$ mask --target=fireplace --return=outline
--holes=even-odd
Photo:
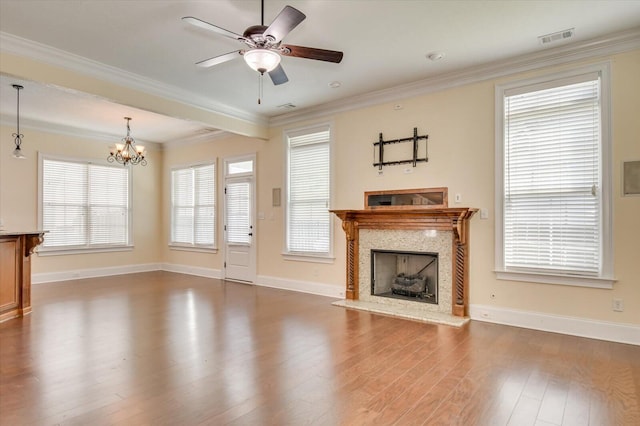
[[[391,229],[372,229],[366,227],[358,229],[358,263],[357,293],[354,299],[365,303],[369,303],[388,308],[394,307],[400,310],[418,310],[426,314],[436,313],[446,315],[453,315],[453,307],[451,302],[453,298],[453,261],[451,247],[454,232],[447,230]],[[433,257],[437,256],[437,269],[435,269],[435,262],[427,268],[432,275],[431,282],[433,286],[428,293],[437,294],[437,300],[430,300],[426,303],[414,294],[393,296],[379,295],[376,290],[372,290],[372,286],[379,283],[385,277],[375,277],[375,272],[372,266],[375,262],[373,258],[380,256],[380,253],[396,253],[398,257],[397,261],[402,263],[405,259],[410,263],[405,270],[403,266],[395,273],[387,272],[389,279],[394,280],[391,275],[424,275],[419,271],[431,261],[421,257],[406,257],[410,254],[427,254]],[[437,278],[432,274],[437,270]],[[392,262],[387,257],[386,262]]]
[[[424,303],[438,304],[438,253],[380,250],[371,250],[371,295],[396,299],[407,300]]]
[[[345,301],[336,302],[338,306],[342,306],[431,321],[435,318],[447,318],[446,322],[463,322],[447,320],[459,317],[463,321],[468,315],[469,254],[469,221],[478,209],[463,207],[448,208],[447,188],[428,188],[415,190],[365,192],[365,210],[332,210],[342,221],[342,226],[346,236],[346,276]],[[422,265],[404,269],[393,266],[406,261]],[[381,195],[387,196],[391,204],[376,203],[374,198]],[[425,281],[425,290],[421,290],[421,280]],[[384,259],[376,263],[375,257]]]

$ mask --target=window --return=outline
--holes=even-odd
[[[251,230],[252,229],[251,210],[251,190],[252,184],[247,181],[228,181],[225,188],[226,198],[226,227],[227,235],[226,239],[227,243],[236,244],[251,244]]]
[[[72,161],[40,156],[40,195],[39,224],[47,233],[41,251],[61,251],[113,249],[131,246],[130,227],[130,169],[125,167],[93,164],[85,161]]]
[[[329,212],[331,179],[330,174],[330,127],[327,125],[304,130],[286,132],[288,158],[287,165],[287,202],[286,225],[286,254],[303,256],[330,257],[332,253],[332,220]]]
[[[171,245],[186,247],[209,249],[215,248],[216,237],[215,232],[216,211],[215,198],[215,164],[205,164],[173,169],[171,173],[171,207],[172,211],[171,230]]]
[[[611,233],[609,221],[610,185],[609,178],[608,97],[606,67],[597,67],[547,80],[529,81],[497,88],[497,108],[502,121],[499,128],[496,164],[498,165],[496,206],[498,222],[496,228],[496,267],[499,278],[601,287],[611,287]]]

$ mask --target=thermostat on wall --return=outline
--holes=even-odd
[[[623,185],[622,183],[623,191],[623,196],[640,196],[640,160],[638,161],[629,161],[623,162]]]

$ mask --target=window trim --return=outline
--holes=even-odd
[[[96,165],[117,168],[126,167],[129,169],[128,184],[128,227],[127,232],[128,244],[120,245],[105,245],[61,247],[50,247],[40,246],[37,252],[39,256],[46,256],[67,255],[110,252],[115,252],[132,251],[134,247],[133,198],[133,175],[130,165],[124,166],[111,164],[105,160],[100,160],[84,158],[55,155],[48,154],[38,151],[38,173],[37,182],[38,186],[37,217],[38,229],[43,229],[43,169],[45,160],[78,163],[88,165]]]
[[[285,169],[283,186],[284,190],[284,195],[282,205],[284,207],[283,218],[284,225],[283,230],[283,250],[281,254],[285,260],[316,263],[332,263],[335,261],[334,250],[334,232],[335,222],[332,216],[330,220],[329,231],[329,251],[313,253],[311,252],[301,252],[289,251],[287,242],[289,217],[289,208],[288,204],[289,192],[289,167],[290,161],[289,138],[327,130],[329,131],[329,159],[330,163],[329,168],[329,211],[334,204],[335,190],[335,158],[333,122],[323,122],[306,126],[287,129],[283,130],[284,159]]]
[[[578,67],[568,70],[495,85],[495,230],[495,271],[497,279],[540,283],[602,288],[613,288],[613,284],[616,280],[613,276],[613,239],[612,206],[613,181],[612,174],[611,104],[611,88],[610,73],[611,63],[609,61]],[[504,187],[504,100],[505,92],[519,88],[543,84],[595,72],[600,74],[601,88],[601,171],[601,208],[602,220],[601,251],[602,270],[599,276],[592,277],[579,275],[545,273],[504,268],[504,213],[503,209]]]
[[[217,244],[218,236],[218,169],[217,158],[212,161],[204,161],[185,164],[175,165],[171,166],[169,172],[169,200],[170,218],[168,238],[168,246],[170,250],[210,253],[218,253],[218,248]],[[174,215],[173,200],[173,171],[188,169],[209,165],[213,165],[214,169],[214,236],[213,245],[191,244],[176,242],[172,241]]]

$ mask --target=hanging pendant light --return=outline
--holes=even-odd
[[[144,146],[135,144],[135,140],[130,135],[130,127],[129,123],[132,119],[129,117],[123,117],[127,122],[127,135],[122,140],[123,143],[116,144],[111,148],[110,155],[106,158],[110,162],[117,162],[124,165],[130,164],[135,165],[139,164],[143,166],[147,164],[145,157],[145,150]]]
[[[16,133],[13,133],[12,136],[14,138],[15,148],[12,154],[14,158],[20,159],[24,159],[26,158],[22,152],[21,148],[22,140],[24,135],[20,133],[19,120],[19,114],[20,110],[19,107],[20,103],[19,102],[19,97],[20,99],[19,93],[24,87],[20,85],[14,84],[11,86],[16,89],[17,93],[17,113],[16,117],[17,123],[17,128]]]

